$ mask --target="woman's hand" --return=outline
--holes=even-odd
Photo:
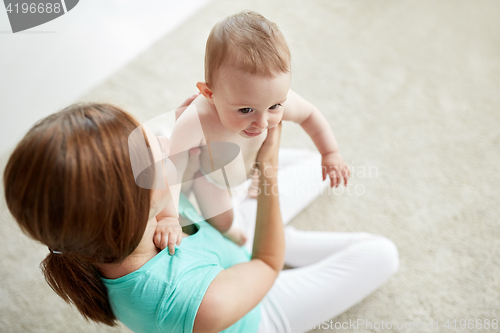
[[[278,125],[268,129],[267,137],[260,149],[257,158],[257,162],[262,163],[277,165],[278,159],[278,154],[280,142],[282,127],[282,121]]]
[[[272,128],[268,129],[267,137],[260,149],[257,157],[257,161],[255,166],[254,166],[258,175],[258,181],[254,185],[259,187],[260,191],[258,193],[263,190],[259,185],[262,181],[262,176],[265,178],[272,177],[276,177],[278,170],[278,156],[281,134],[282,125],[281,121],[278,125]]]
[[[197,93],[187,98],[178,108],[175,112],[175,120],[177,120],[184,111],[188,105],[189,106],[200,94],[200,92]]]

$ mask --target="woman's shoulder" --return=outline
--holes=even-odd
[[[161,252],[138,270],[120,278],[111,280],[103,279],[113,311],[118,319],[134,331],[145,331],[156,332],[159,326],[165,331],[183,332],[192,330],[185,329],[186,323],[193,322],[199,304],[209,285],[223,268],[217,264],[215,260],[209,260],[194,255],[181,246],[176,251],[174,255],[170,256],[167,249]]]

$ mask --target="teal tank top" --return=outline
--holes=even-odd
[[[193,224],[198,228],[197,232],[183,239],[181,245],[176,248],[175,254],[171,256],[166,248],[137,270],[120,278],[114,279],[101,278],[107,288],[109,300],[114,313],[119,320],[134,332],[164,332],[171,333],[192,332],[195,318],[197,311],[209,285],[219,272],[233,265],[250,260],[250,255],[244,247],[240,247],[223,237],[220,232],[205,221]],[[253,333],[257,331],[260,320],[260,304],[259,304],[237,322],[222,332],[229,333]],[[180,214],[185,217],[197,221],[202,219],[186,197],[181,194],[179,206]]]

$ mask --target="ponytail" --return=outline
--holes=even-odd
[[[108,299],[107,290],[102,281],[97,270],[94,265],[83,260],[76,255],[69,253],[56,254],[52,252],[44,259],[40,265],[42,271],[49,286],[66,302],[75,306],[85,319],[103,323],[110,326],[116,326],[116,318],[112,310]]]

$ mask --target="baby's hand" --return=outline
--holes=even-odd
[[[331,183],[331,187],[338,187],[342,182],[342,177],[344,180],[344,184],[346,187],[350,174],[349,168],[343,159],[339,152],[336,153],[331,153],[322,155],[322,166],[323,180],[325,180],[327,175],[330,177]]]
[[[168,246],[170,255],[173,255],[175,252],[175,244],[180,245],[182,240],[182,229],[178,219],[173,217],[165,217],[158,219],[158,222],[153,239],[156,246],[161,250]]]

